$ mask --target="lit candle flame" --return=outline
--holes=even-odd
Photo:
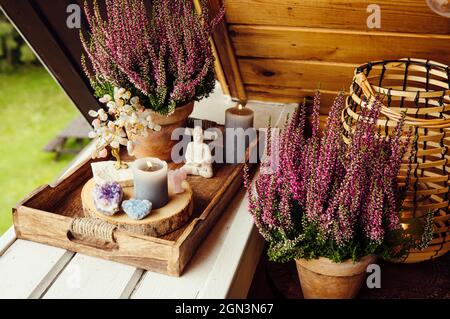
[[[409,225],[407,224],[402,223],[401,226],[403,229],[403,230],[407,230],[409,227]]]
[[[147,162],[147,167],[150,168],[154,167],[153,166],[151,161],[147,161],[146,164]]]
[[[238,104],[238,109],[240,110],[244,109],[243,108],[242,104]]]

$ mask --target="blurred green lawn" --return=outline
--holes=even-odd
[[[73,156],[62,156],[59,162],[53,162],[54,155],[42,151],[43,147],[78,114],[77,110],[69,99],[43,67],[27,67],[10,74],[0,74],[0,236],[12,223],[11,208],[22,198],[34,189],[42,184],[52,182],[72,160]]]

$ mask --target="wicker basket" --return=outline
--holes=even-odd
[[[342,117],[347,134],[354,128],[354,124],[362,108],[368,106],[363,101],[364,96],[368,99],[373,98],[374,94],[380,93],[385,96],[380,118],[377,123],[380,129],[384,134],[388,134],[396,125],[401,116],[401,112],[406,112],[406,127],[411,126],[416,137],[413,146],[416,150],[410,181],[411,185],[404,203],[401,215],[401,221],[404,228],[412,227],[412,218],[420,218],[431,211],[435,212],[434,217],[434,238],[429,247],[422,251],[412,250],[403,262],[410,263],[418,262],[442,256],[450,249],[449,175],[450,168],[448,147],[450,143],[450,70],[448,66],[436,62],[417,59],[402,59],[396,60],[374,62],[363,65],[356,69],[353,83],[350,88],[350,92]],[[404,182],[408,163],[404,161],[399,178],[400,182]]]

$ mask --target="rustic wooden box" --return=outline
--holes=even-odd
[[[37,189],[13,209],[13,217],[15,230],[18,238],[30,240],[66,249],[72,251],[119,262],[148,270],[179,277],[202,241],[216,222],[236,192],[242,188],[244,164],[231,165],[225,164],[214,164],[215,176],[208,180],[197,176],[189,176],[188,181],[194,191],[194,211],[190,219],[184,226],[173,232],[158,238],[140,235],[116,229],[113,234],[114,241],[110,242],[77,234],[71,229],[74,219],[84,217],[81,199],[81,191],[83,186],[92,176],[90,163],[94,160],[88,160],[83,163],[70,175],[55,185],[46,185]],[[173,169],[181,164],[168,164]]]

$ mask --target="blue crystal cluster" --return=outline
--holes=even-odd
[[[150,201],[146,200],[131,199],[129,200],[125,200],[122,204],[122,208],[127,215],[131,218],[136,220],[140,220],[148,216],[151,211],[152,207],[152,203]]]

